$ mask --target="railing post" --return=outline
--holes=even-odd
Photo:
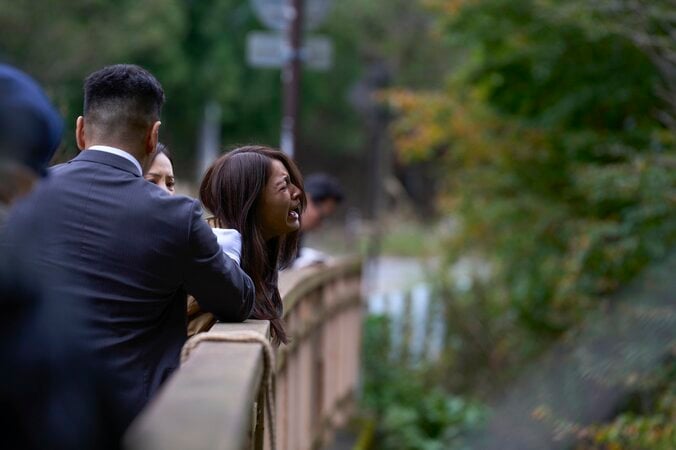
[[[254,423],[252,449],[255,450],[264,450],[265,444],[265,426],[266,418],[265,409],[266,391],[263,386],[261,386],[256,403],[254,405]],[[271,421],[271,418],[267,419]]]

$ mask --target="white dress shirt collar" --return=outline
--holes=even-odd
[[[113,154],[124,158],[133,163],[137,169],[140,176],[143,176],[143,172],[140,164],[138,160],[133,156],[129,153],[121,149],[113,147],[101,145],[96,145],[88,148],[87,151],[91,150],[95,150]]]

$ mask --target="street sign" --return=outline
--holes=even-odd
[[[273,68],[281,68],[291,55],[283,34],[276,32],[265,32],[255,31],[247,34],[247,61],[252,67]],[[325,71],[331,68],[333,56],[333,48],[331,40],[327,37],[316,35],[305,36],[301,57],[305,67],[320,71]]]
[[[278,31],[283,31],[292,18],[293,11],[288,5],[288,0],[250,0],[257,17],[268,28]],[[316,29],[324,20],[328,14],[333,0],[305,0],[303,9],[304,23],[303,25],[305,30],[310,31]]]
[[[256,67],[282,68],[282,121],[280,133],[281,150],[293,158],[297,141],[301,90],[300,85],[303,66],[317,70],[328,70],[332,63],[332,44],[329,39],[319,36],[304,36],[304,31],[315,29],[322,23],[329,11],[332,0],[249,0],[258,19],[274,32],[250,32],[247,37],[247,59],[249,64]]]

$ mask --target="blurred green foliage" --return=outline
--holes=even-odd
[[[575,450],[611,450],[634,449],[668,450],[673,449],[676,442],[676,363],[672,362],[665,367],[658,376],[656,385],[647,391],[649,401],[634,410],[623,413],[607,424],[596,425],[588,427],[581,432],[583,438]]]
[[[486,410],[480,403],[458,396],[448,394],[443,390],[430,384],[426,369],[422,367],[415,368],[398,360],[393,354],[390,339],[389,320],[383,316],[369,316],[366,320],[363,342],[363,406],[372,415],[371,419],[376,425],[371,448],[386,450],[448,450],[461,449],[463,434],[480,426],[486,420]]]
[[[248,2],[241,0],[150,0],[141,2],[102,0],[0,0],[0,60],[16,65],[38,79],[58,105],[68,124],[74,127],[75,118],[82,112],[82,83],[87,74],[108,64],[133,63],[143,66],[157,76],[165,90],[167,101],[163,114],[161,139],[171,146],[180,175],[189,176],[207,103],[214,102],[222,109],[221,128],[224,147],[253,142],[277,146],[281,114],[280,70],[251,68],[246,63],[246,36],[250,31],[265,29],[255,17]],[[305,72],[303,82],[303,148],[336,154],[361,151],[361,125],[348,100],[349,87],[358,78],[361,61],[355,46],[354,28],[344,27],[347,10],[341,6],[330,16],[325,28],[334,40],[336,50],[333,70],[322,73]],[[76,153],[72,133],[66,133],[61,159],[67,158]],[[352,14],[364,8],[367,2],[352,2]]]
[[[451,224],[443,249],[443,263],[439,275],[439,292],[445,302],[447,330],[444,360],[438,374],[446,374],[445,386],[452,392],[484,396],[496,390],[563,333],[581,323],[589,311],[599,308],[617,289],[673,250],[676,234],[676,68],[674,64],[676,19],[673,1],[575,0],[426,0],[436,14],[436,35],[453,49],[445,56],[452,60],[443,85],[422,90],[394,88],[383,96],[397,114],[392,130],[399,156],[404,162],[432,161],[442,186],[437,209]],[[474,261],[472,286],[458,286],[455,269],[466,257]],[[612,439],[603,441],[607,448],[652,448],[612,446]],[[624,429],[621,421],[606,430]]]
[[[657,112],[668,107],[658,93],[669,86],[658,66],[632,39],[603,21],[603,11],[592,8],[593,2],[576,2],[575,15],[567,3],[539,0],[478,0],[474,1],[434,1],[443,38],[464,51],[443,90],[419,92],[393,90],[387,98],[400,114],[393,128],[401,156],[411,159],[435,159],[445,180],[439,209],[458,218],[459,230],[448,240],[447,262],[452,265],[461,255],[480,254],[494,269],[490,284],[496,296],[504,296],[522,324],[537,334],[556,336],[581,319],[586,309],[637,274],[648,262],[661,258],[672,248],[676,234],[676,165],[674,133],[658,120]]]

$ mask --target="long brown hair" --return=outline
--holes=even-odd
[[[291,183],[300,189],[300,214],[305,209],[306,201],[301,173],[294,162],[282,152],[265,146],[244,146],[225,154],[216,160],[207,170],[200,187],[200,198],[205,207],[213,213],[216,227],[237,229],[242,234],[242,252],[241,265],[243,269],[253,280],[256,291],[256,300],[251,318],[270,320],[273,340],[284,343],[288,342],[282,318],[283,306],[277,284],[278,270],[288,266],[295,258],[299,240],[299,230],[267,241],[263,238],[258,210],[262,193],[270,176],[273,159],[281,161],[289,173]]]

